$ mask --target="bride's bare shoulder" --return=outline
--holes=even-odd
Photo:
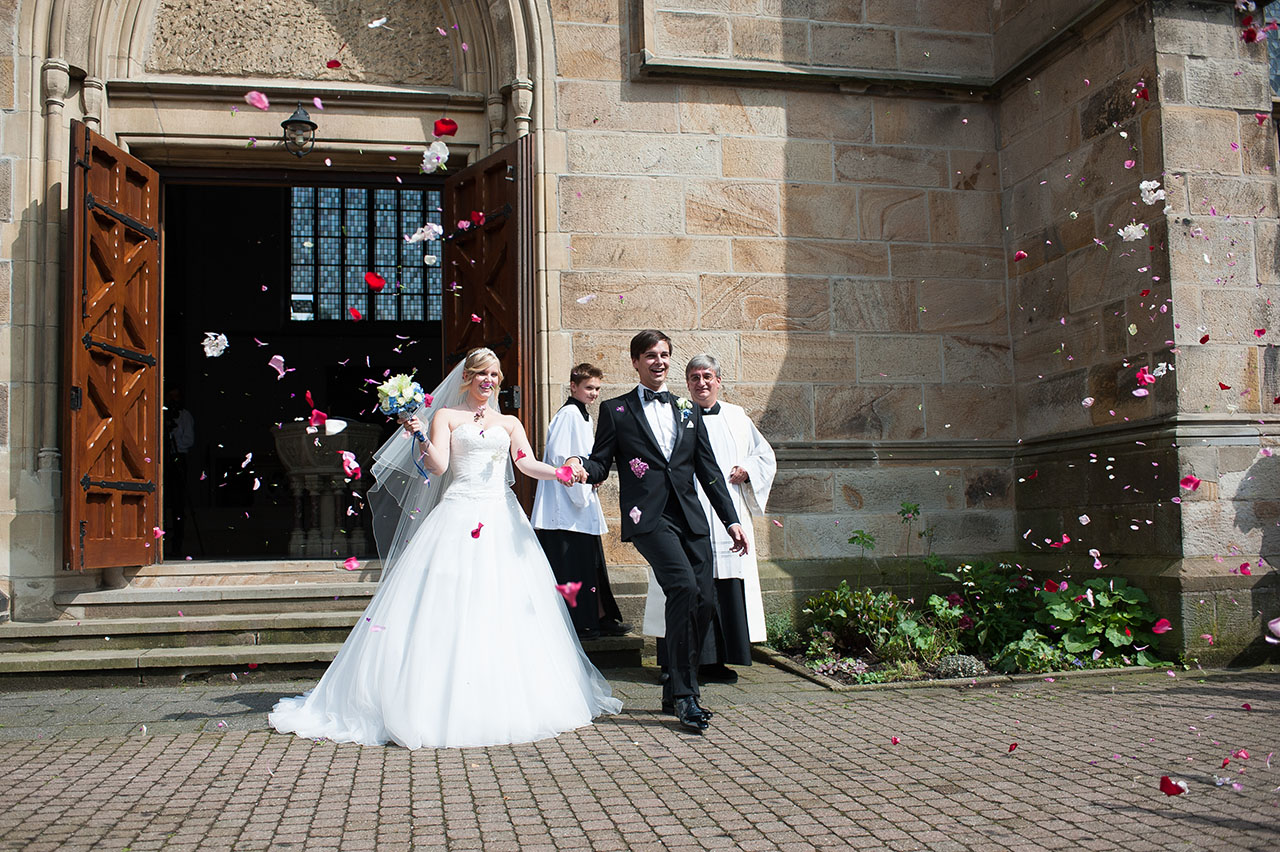
[[[433,418],[433,422],[441,423],[451,430],[455,428],[463,419],[467,412],[454,408],[441,408],[435,414]]]

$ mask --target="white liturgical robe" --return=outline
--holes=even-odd
[[[708,500],[700,484],[696,486],[700,500],[710,522],[715,579],[739,579],[743,580],[750,642],[763,642],[767,638],[755,543],[753,517],[763,517],[776,472],[775,452],[740,406],[720,401],[720,413],[703,418],[717,462],[734,503],[743,531],[752,548],[745,557],[731,551],[733,543],[726,530],[714,517]],[[665,636],[665,598],[651,570],[643,625],[646,635]],[[735,485],[729,482],[729,472],[735,466],[743,468],[750,475],[747,482]]]
[[[590,485],[582,483],[566,487],[556,480],[538,481],[531,516],[532,525],[535,529],[552,530],[564,530],[600,536],[607,531],[604,515],[596,490]],[[591,452],[594,442],[594,431],[592,422],[584,416],[585,407],[571,399],[553,417],[548,427],[547,440],[543,458],[544,463],[559,467],[571,456],[585,457]]]

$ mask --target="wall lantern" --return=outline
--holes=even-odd
[[[299,158],[304,156],[313,149],[315,141],[315,132],[318,126],[310,117],[300,102],[297,108],[291,116],[281,123],[283,130],[283,141],[285,149]]]

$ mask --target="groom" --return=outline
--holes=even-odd
[[[665,595],[665,635],[669,656],[668,678],[664,683],[663,710],[674,714],[685,729],[705,731],[713,714],[700,706],[697,672],[701,646],[716,606],[710,529],[695,489],[694,476],[700,481],[716,514],[727,527],[734,552],[747,553],[748,544],[714,455],[699,407],[670,393],[665,386],[671,355],[671,340],[659,330],[643,330],[632,338],[629,352],[641,383],[633,392],[602,402],[594,447],[589,457],[568,459],[578,482],[601,483],[616,462],[619,473],[622,541],[630,541],[646,559]]]

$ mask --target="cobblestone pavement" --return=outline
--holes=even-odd
[[[442,751],[338,745],[277,734],[265,728],[265,714],[275,700],[306,685],[272,681],[269,673],[184,686],[0,693],[0,814],[0,850],[123,850],[674,849],[1121,850],[1274,850],[1280,824],[1280,749],[1280,669],[1070,677],[986,686],[911,688],[835,693],[758,663],[734,686],[708,687],[704,697],[720,713],[706,736],[684,735],[658,709],[652,668],[606,671],[627,706],[620,715],[552,740],[522,746]],[[1188,793],[1170,799],[1157,788],[1165,774],[1186,781]]]

